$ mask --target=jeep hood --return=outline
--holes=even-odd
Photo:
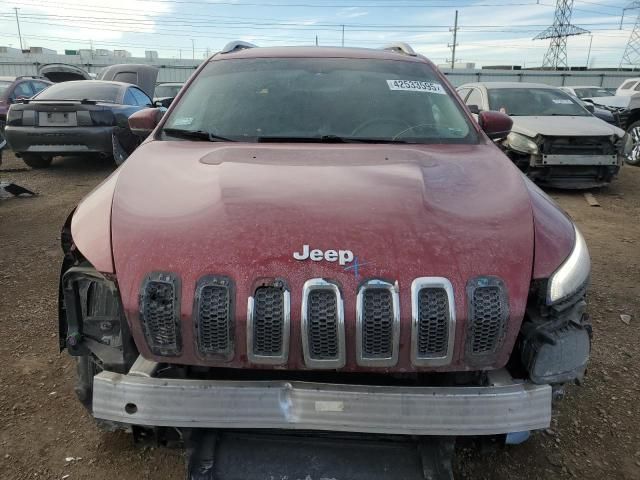
[[[180,278],[182,289],[181,311],[183,322],[190,324],[196,280],[207,274],[226,275],[234,281],[236,301],[236,356],[228,366],[246,366],[244,327],[247,301],[258,279],[281,277],[291,289],[292,333],[289,368],[305,368],[301,358],[298,326],[303,282],[319,277],[337,281],[343,292],[347,342],[355,341],[355,301],[359,283],[374,277],[398,282],[401,301],[401,344],[410,345],[410,286],[415,277],[446,276],[453,283],[458,321],[456,336],[459,343],[464,338],[467,282],[474,277],[490,275],[502,278],[508,290],[511,319],[502,351],[496,356],[496,366],[506,362],[523,316],[532,275],[534,236],[532,207],[523,176],[494,145],[382,146],[378,145],[238,144],[177,141],[143,143],[121,168],[113,196],[111,232],[114,265],[123,302],[136,342],[145,358],[155,358],[147,348],[138,318],[138,296],[144,277],[151,272],[172,272]],[[323,250],[352,250],[360,267],[325,261],[300,261],[292,258],[304,245]],[[184,350],[174,363],[207,364],[193,349],[193,326],[183,327]],[[456,345],[456,357],[448,369],[463,368],[463,346]],[[407,355],[402,354],[396,370],[412,369]],[[357,369],[351,351],[346,369]]]
[[[625,133],[618,128],[613,126],[594,116],[512,116],[513,124],[512,131],[523,134],[528,137],[533,138],[539,135],[546,136],[606,136],[617,135],[621,136]]]

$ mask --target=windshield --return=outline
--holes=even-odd
[[[120,90],[120,86],[93,80],[85,81],[72,81],[55,84],[44,90],[34,98],[38,100],[88,100],[105,102],[110,103],[117,103]]]
[[[333,58],[274,58],[212,61],[189,88],[166,122],[165,138],[178,138],[176,130],[194,132],[198,131],[236,141],[308,141],[331,139],[338,141],[359,140],[422,143],[470,143],[478,140],[468,120],[447,91],[438,81],[434,71],[426,64],[415,62]]]
[[[503,111],[512,116],[589,116],[590,113],[568,94],[560,90],[545,88],[493,88],[488,90],[490,109]]]
[[[159,85],[155,87],[154,96],[159,98],[170,97],[172,98],[176,96],[179,91],[182,87],[182,85]]]
[[[578,98],[592,98],[603,97],[612,95],[607,89],[601,88],[589,87],[591,88],[573,88]]]
[[[1,81],[0,82],[0,96],[2,96],[6,91],[12,83],[13,82]]]

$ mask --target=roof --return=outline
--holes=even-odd
[[[477,82],[473,83],[467,83],[458,88],[465,87],[482,86],[488,89],[498,89],[521,88],[536,88],[555,89],[559,87],[557,87],[544,84],[524,82]]]
[[[220,60],[234,58],[271,58],[276,57],[287,58],[342,58],[365,59],[400,60],[416,62],[424,62],[428,60],[421,56],[413,56],[389,50],[379,49],[355,48],[331,47],[313,47],[263,47],[247,48],[227,53],[218,53],[212,56],[210,60]]]
[[[594,85],[565,85],[564,88],[569,88],[573,89],[586,88],[605,89],[609,87],[598,86]]]
[[[122,87],[137,86],[129,83],[116,81],[96,80],[73,80],[71,81],[60,82],[55,85],[86,84],[92,85],[105,84],[110,84],[115,86]]]

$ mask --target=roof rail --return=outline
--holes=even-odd
[[[230,53],[235,51],[252,48],[256,48],[258,46],[251,43],[243,41],[232,41],[227,43],[220,52],[222,54]]]
[[[404,42],[395,42],[384,47],[383,49],[394,52],[411,56],[417,56],[416,52],[413,49],[410,45]]]

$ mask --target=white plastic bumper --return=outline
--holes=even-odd
[[[525,383],[496,385],[487,387],[397,387],[348,385],[276,381],[228,381],[167,379],[103,372],[94,377],[93,413],[96,418],[137,425],[206,428],[314,430],[421,435],[488,435],[546,428],[550,425],[552,392],[550,386]]]

